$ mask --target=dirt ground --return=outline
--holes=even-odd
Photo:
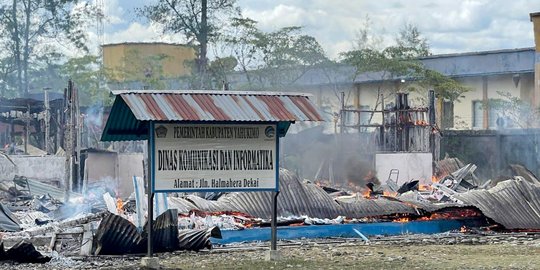
[[[263,260],[267,252],[263,250],[251,251],[238,251],[223,253],[210,253],[184,254],[164,260],[161,265],[168,268],[195,269],[332,269],[540,269],[540,247],[533,247],[521,245],[498,244],[492,245],[437,245],[391,246],[370,246],[353,244],[349,245],[332,246],[332,245],[304,247],[287,247],[281,249],[283,259],[276,262],[270,262]]]
[[[198,252],[181,252],[157,254],[162,269],[361,269],[540,269],[540,235],[520,235],[487,236],[443,236],[415,235],[396,237],[383,237],[367,243],[360,240],[340,239],[301,240],[297,241],[280,242],[279,249],[283,259],[277,261],[266,261],[269,243],[253,243],[222,247]],[[140,256],[108,256],[77,258],[70,258],[55,256],[51,262],[41,265],[4,263],[0,265],[0,269],[123,269],[140,269]]]

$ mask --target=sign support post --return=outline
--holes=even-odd
[[[279,194],[279,191],[275,191],[272,195],[272,210],[271,231],[271,251],[276,251],[277,249],[277,198]]]
[[[267,257],[267,260],[280,260],[280,254],[277,248],[277,198],[279,194],[279,159],[280,151],[279,137],[280,135],[278,131],[276,131],[276,165],[277,169],[276,174],[276,186],[275,191],[272,192],[272,202],[271,237],[271,245],[270,250]]]
[[[147,235],[147,256],[142,259],[142,266],[146,267],[150,269],[159,269],[159,263],[157,258],[153,257],[153,236],[152,232],[153,224],[153,194],[154,196],[153,187],[154,176],[153,173],[153,164],[154,160],[153,156],[154,136],[154,123],[150,121],[149,125],[147,147],[147,200],[148,198],[147,207]]]

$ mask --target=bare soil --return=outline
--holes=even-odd
[[[369,244],[357,239],[330,239],[287,241],[278,243],[282,259],[277,261],[266,261],[269,243],[251,243],[220,247],[197,252],[189,251],[157,254],[162,269],[333,269],[540,269],[540,234],[534,234],[462,235],[458,234],[424,235],[415,235],[372,238]],[[126,256],[70,257],[54,256],[53,260],[46,264],[18,264],[10,262],[0,263],[0,269],[114,269],[140,269],[141,256]]]

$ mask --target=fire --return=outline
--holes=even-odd
[[[123,202],[121,198],[117,198],[116,204],[118,212],[119,213],[123,213]]]
[[[371,196],[371,191],[369,189],[365,189],[363,193],[362,194],[363,197],[366,198],[370,198]]]
[[[414,123],[415,125],[420,126],[428,126],[429,124],[427,121],[423,120],[416,120]]]
[[[398,218],[392,221],[395,222],[403,223],[411,221],[411,218],[409,217],[402,217]]]
[[[391,197],[395,197],[397,196],[397,192],[388,191],[384,190],[386,191],[383,191],[383,195],[386,196]]]
[[[469,230],[465,227],[467,226],[463,226],[460,228],[460,232],[463,233],[467,232]]]
[[[439,183],[440,180],[435,176],[432,176],[432,182],[435,183]]]
[[[421,191],[428,191],[432,189],[430,185],[426,185],[423,184],[419,185],[418,190]]]

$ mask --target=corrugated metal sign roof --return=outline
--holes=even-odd
[[[146,90],[142,91],[123,91],[113,92],[117,95],[103,134],[102,140],[108,141],[115,140],[140,140],[145,139],[144,131],[146,124],[140,121],[209,121],[230,122],[234,121],[257,122],[284,122],[307,121],[323,121],[323,118],[313,103],[309,100],[308,95],[296,93],[290,93],[223,91],[159,91]]]
[[[148,91],[146,92],[121,92],[120,96],[130,108],[137,120],[146,121],[267,121],[271,122],[288,121],[322,121],[322,117],[306,95],[291,93],[246,92],[224,91],[202,91],[174,92],[168,91],[162,92]]]

